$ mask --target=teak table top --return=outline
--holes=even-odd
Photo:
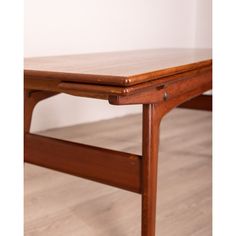
[[[74,83],[78,83],[94,85],[100,85],[120,87],[129,87],[180,73],[191,71],[211,66],[212,62],[210,49],[149,49],[145,50],[141,50],[118,52],[100,53],[76,55],[53,56],[49,57],[27,58],[25,60],[25,78],[38,79],[57,79]]]

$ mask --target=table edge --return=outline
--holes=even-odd
[[[166,77],[181,73],[199,69],[206,67],[212,66],[212,59],[208,59],[201,61],[192,63],[164,69],[149,72],[145,73],[127,76],[102,75],[91,74],[75,73],[56,72],[50,71],[42,71],[38,70],[24,69],[24,77],[32,79],[36,78],[39,79],[58,79],[62,81],[73,82],[97,85],[112,86],[117,86],[128,87],[155,80]]]

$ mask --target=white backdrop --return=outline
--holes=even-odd
[[[25,0],[25,57],[82,53],[148,48],[167,47],[202,47],[207,48],[211,47],[211,0],[121,0],[117,1],[113,0],[31,0]],[[79,98],[67,95],[58,95],[39,104],[35,110],[33,118],[32,131],[57,127],[79,123],[88,122],[115,117],[137,112],[141,110],[141,106],[123,107],[110,106],[106,101],[94,100],[83,98]]]

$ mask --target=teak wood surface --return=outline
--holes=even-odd
[[[70,55],[50,57],[32,58],[25,58],[25,76],[31,78],[35,77],[42,78],[61,79],[67,81],[78,82],[82,83],[123,86],[129,86],[157,79],[162,77],[200,68],[211,65],[211,50],[203,49],[150,49],[146,50],[142,50],[118,52],[101,53],[78,55]]]
[[[212,88],[212,69],[211,50],[205,49],[152,49],[123,52],[104,53],[35,58],[29,58],[25,60],[25,70],[24,74],[25,84],[25,161],[35,164],[111,185],[142,194],[142,236],[155,236],[156,203],[158,160],[159,126],[164,115],[175,107],[180,106],[188,108],[211,110],[209,98],[202,94]],[[29,134],[32,113],[37,103],[59,93],[65,93],[77,96],[81,96],[108,100],[111,105],[122,105],[143,104],[143,152],[141,156],[82,145]]]

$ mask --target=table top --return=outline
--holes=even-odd
[[[184,72],[201,69],[212,65],[211,49],[147,49],[145,50],[141,50],[117,52],[99,53],[75,55],[68,55],[32,58],[26,58],[25,61],[24,72],[26,77],[35,78],[44,78],[57,79],[59,78],[65,81],[75,82],[89,84],[96,84],[114,86],[131,86]]]

